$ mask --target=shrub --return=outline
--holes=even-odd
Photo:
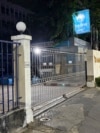
[[[100,77],[96,77],[98,78],[95,78],[96,86],[100,87]]]

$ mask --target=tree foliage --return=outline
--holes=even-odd
[[[99,0],[63,0],[28,0],[28,4],[27,5],[27,1],[23,0],[11,0],[11,1],[19,4],[31,10],[35,13],[34,20],[34,29],[35,33],[36,33],[42,37],[44,36],[44,38],[50,40],[50,39],[53,40],[67,39],[69,37],[73,35],[73,28],[72,17],[72,13],[79,10],[86,9],[86,8],[90,9],[91,21],[91,25],[93,24],[100,32],[100,4]],[[82,35],[85,37],[89,37],[90,39],[90,34],[85,34],[87,35]]]

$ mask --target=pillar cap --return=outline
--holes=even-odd
[[[20,34],[22,35],[19,35],[11,36],[11,40],[15,41],[22,40],[32,40],[32,36],[28,35]]]

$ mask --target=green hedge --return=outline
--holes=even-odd
[[[95,78],[96,86],[100,87],[100,77],[96,77],[98,78]]]

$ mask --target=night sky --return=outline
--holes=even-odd
[[[68,22],[68,21],[72,21],[70,10],[71,11],[74,6],[73,4],[72,7],[69,7],[69,3],[73,3],[72,4],[74,3],[70,1],[72,0],[28,0],[28,4],[26,0],[9,0],[10,2],[15,3],[24,7],[34,12],[34,21],[33,25],[34,29],[34,35],[33,35],[35,39],[34,41],[45,41],[49,40],[53,38],[59,39],[59,38],[63,39],[65,35],[65,38],[69,36],[69,37],[72,36],[72,30],[73,32],[72,26],[72,22],[70,25]],[[91,2],[87,0],[87,1],[84,0],[81,2],[78,3],[82,3],[86,6],[82,6],[76,5],[76,8],[79,10],[81,10],[85,8],[89,8],[91,13],[90,16],[92,16],[91,19],[91,25],[92,23],[96,25],[96,27],[99,27],[98,29],[100,30],[100,4],[99,0],[91,0]],[[85,35],[80,35],[78,36],[88,41],[90,41],[90,36],[89,34],[83,34]],[[66,27],[65,27],[65,23],[68,23],[67,29]],[[57,36],[58,38],[55,37]],[[87,4],[88,3],[90,4]],[[64,33],[66,34],[63,34]]]

